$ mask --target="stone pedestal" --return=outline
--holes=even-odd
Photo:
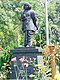
[[[11,79],[14,79],[15,80],[16,79],[16,80],[21,80],[21,78],[23,78],[23,74],[25,74],[25,76],[24,76],[24,80],[33,80],[33,79],[29,79],[29,76],[30,74],[35,74],[34,69],[36,64],[39,64],[43,66],[44,65],[44,61],[43,61],[43,55],[42,55],[42,52],[44,52],[44,50],[42,48],[39,47],[20,47],[20,48],[15,48],[14,50],[11,50],[11,53],[13,53],[13,57],[12,58],[16,57],[17,60],[16,63],[15,62],[12,62],[11,75],[10,77],[11,77]],[[24,62],[20,62],[19,59],[24,58],[25,61]],[[16,79],[16,77],[18,77],[19,74],[19,79]],[[26,62],[28,64],[28,66],[26,66]],[[21,70],[22,72],[20,72]],[[25,64],[25,67],[24,64]],[[21,74],[22,74],[22,77]],[[15,64],[14,64],[15,63]],[[22,67],[21,67],[22,66]],[[23,70],[23,71],[22,70]],[[23,80],[23,79],[22,79]]]

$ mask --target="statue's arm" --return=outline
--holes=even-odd
[[[22,30],[24,33],[24,29],[23,22],[24,24],[23,12],[21,14],[21,18],[22,26]]]
[[[38,27],[36,23],[37,19],[37,17],[34,11],[31,12],[31,17],[33,21],[33,22],[37,29],[38,29]]]

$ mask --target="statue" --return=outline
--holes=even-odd
[[[31,47],[32,45],[32,36],[33,34],[38,28],[36,23],[37,19],[36,15],[34,10],[31,10],[31,5],[27,2],[23,4],[25,5],[23,7],[24,9],[21,14],[22,27],[22,31],[23,31],[25,35],[24,44],[25,47]]]

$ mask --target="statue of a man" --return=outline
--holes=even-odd
[[[25,34],[24,46],[27,47],[31,47],[32,45],[32,36],[33,34],[38,28],[36,24],[37,18],[34,10],[31,10],[31,5],[27,2],[25,3],[24,4],[24,8],[23,6],[24,10],[23,10],[21,15],[22,25],[22,30]]]

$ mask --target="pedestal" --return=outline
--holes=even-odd
[[[19,80],[22,79],[23,77],[22,75],[25,75],[24,77],[24,80],[34,80],[29,78],[29,76],[30,74],[35,74],[34,69],[35,69],[35,66],[36,64],[40,64],[42,66],[44,65],[44,61],[43,61],[43,55],[42,55],[42,52],[44,52],[44,50],[41,48],[40,47],[20,47],[20,48],[16,48],[12,50],[10,52],[13,53],[13,57],[12,58],[16,57],[17,60],[16,63],[14,64],[14,62],[12,62],[11,75],[10,76],[10,78],[15,80],[16,79],[16,80]],[[20,62],[19,59],[24,58],[25,61],[24,62]],[[26,64],[28,64],[28,66],[26,66]],[[19,79],[16,79],[18,77]],[[20,72],[21,70],[22,72]],[[15,69],[14,69],[15,66]],[[23,66],[21,67],[21,66]],[[23,74],[21,75],[21,74]],[[24,64],[25,64],[25,65]],[[22,70],[23,70],[23,71]],[[16,74],[17,73],[17,74]],[[26,74],[26,75],[25,75]],[[19,76],[18,76],[19,75]]]

